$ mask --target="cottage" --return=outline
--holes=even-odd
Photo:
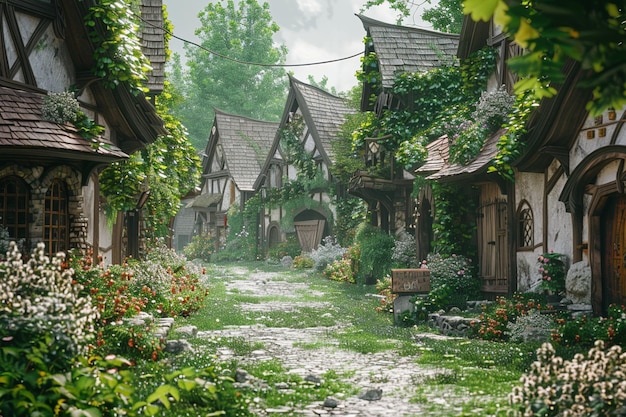
[[[286,233],[296,233],[303,251],[309,252],[317,247],[323,237],[331,234],[335,215],[335,203],[330,188],[336,186],[329,169],[333,163],[333,152],[331,143],[336,137],[347,115],[353,113],[344,100],[316,87],[304,83],[290,76],[290,88],[282,118],[262,171],[254,186],[257,191],[266,194],[289,187],[292,191],[288,198],[283,198],[277,207],[266,209],[262,215],[261,226],[265,244],[270,247],[286,239]],[[335,196],[340,195],[342,190],[336,190]]]
[[[229,209],[235,205],[241,209],[249,198],[255,193],[254,185],[260,174],[278,128],[278,123],[262,121],[227,113],[216,109],[214,121],[205,151],[203,161],[201,193],[186,204],[186,210],[192,210],[195,216],[195,226],[192,232],[195,235],[200,234],[213,236],[216,242],[225,237]]]
[[[99,170],[112,162],[124,159],[131,153],[154,141],[165,130],[149,99],[149,95],[159,93],[163,83],[164,41],[162,30],[154,29],[162,26],[162,6],[160,0],[144,0],[141,9],[142,18],[146,23],[142,37],[144,54],[153,59],[153,70],[148,83],[151,89],[148,95],[132,90],[125,81],[110,87],[93,72],[97,62],[93,55],[97,45],[89,31],[105,35],[105,26],[97,24],[92,28],[84,22],[94,1],[12,1],[0,3],[3,30],[2,59],[0,66],[0,219],[0,225],[8,231],[9,238],[21,242],[26,252],[37,242],[44,241],[50,253],[76,248],[93,248],[96,255],[101,253],[107,261],[120,261],[125,251],[123,244],[123,218],[111,234],[101,209],[98,182]],[[42,105],[47,93],[60,93],[74,90],[81,110],[89,120],[104,127],[104,132],[90,140],[86,139],[75,125],[61,121],[50,121],[42,115]]]

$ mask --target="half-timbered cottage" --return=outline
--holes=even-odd
[[[285,239],[287,233],[296,233],[304,253],[317,248],[323,237],[331,234],[335,216],[335,202],[330,192],[330,187],[336,187],[330,169],[334,157],[331,143],[337,137],[346,115],[354,113],[354,109],[349,108],[344,100],[323,90],[290,77],[290,87],[282,118],[271,148],[260,175],[255,184],[255,189],[262,193],[269,193],[271,189],[283,189],[288,186],[293,190],[304,189],[304,194],[296,196],[297,192],[291,196],[290,201],[282,201],[279,206],[265,211],[262,216],[261,228],[266,247],[270,247]]]
[[[106,86],[92,71],[95,66],[94,51],[97,46],[92,42],[85,19],[93,2],[89,0],[50,1],[10,0],[0,3],[0,24],[3,32],[0,59],[0,225],[7,230],[10,238],[22,242],[25,251],[38,242],[44,241],[49,252],[91,247],[109,262],[121,260],[123,246],[121,228],[112,234],[101,211],[98,184],[98,171],[108,164],[125,158],[131,153],[154,141],[164,131],[162,122],[145,94],[133,92],[124,81],[112,88]],[[104,133],[95,139],[97,146],[83,137],[73,124],[47,121],[42,115],[42,104],[48,92],[59,93],[72,90],[76,92],[80,108],[91,120],[105,128]],[[162,5],[160,0],[144,0],[141,10],[143,19],[147,22],[143,44],[145,54],[155,60],[149,83],[151,94],[160,92],[163,81],[164,37],[155,27],[162,27]],[[102,32],[106,28],[96,25],[95,30]]]
[[[193,210],[195,217],[195,226],[192,234],[210,234],[216,242],[225,237],[225,229],[228,223],[228,213],[231,207],[235,205],[242,210],[246,202],[255,192],[254,185],[260,174],[277,131],[278,123],[262,121],[227,113],[216,109],[213,123],[203,159],[203,165],[201,193],[187,204],[185,208]]]
[[[361,111],[372,111],[379,115],[385,110],[405,109],[408,104],[399,96],[393,94],[393,85],[398,74],[421,72],[454,63],[459,41],[458,35],[412,27],[401,26],[382,22],[358,14],[366,32],[365,55],[362,69],[364,76],[361,104]],[[365,158],[368,169],[377,166],[388,166],[389,176],[383,177],[364,170],[356,173],[349,183],[349,192],[367,202],[371,223],[387,232],[396,232],[402,230],[413,232],[415,205],[411,196],[414,175],[395,165],[393,156],[381,143],[386,137],[373,137],[366,140]],[[374,57],[373,61],[367,57]]]

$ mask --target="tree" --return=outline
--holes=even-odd
[[[261,5],[255,0],[240,0],[237,7],[233,0],[210,3],[198,14],[202,26],[196,30],[202,48],[186,44],[187,68],[185,74],[186,84],[179,86],[185,97],[184,103],[176,107],[175,111],[189,131],[191,141],[198,150],[204,148],[214,116],[213,108],[262,120],[278,120],[282,114],[287,87],[286,70],[275,66],[285,62],[287,51],[285,45],[275,46],[273,35],[280,29],[272,19],[267,2]],[[251,63],[260,63],[266,66],[256,65]]]
[[[566,60],[572,59],[580,63],[585,75],[577,86],[593,89],[593,98],[586,106],[593,116],[609,108],[620,108],[626,104],[626,7],[623,1],[590,0],[464,0],[463,11],[475,20],[487,21],[493,17],[495,22],[503,27],[504,31],[528,52],[507,62],[511,69],[523,77],[516,85],[517,91],[531,90],[537,98],[550,97],[557,93],[554,84],[563,81],[562,67]]]
[[[406,18],[418,14],[421,7],[428,4],[434,6],[431,8],[426,8],[421,15],[423,20],[432,24],[435,30],[451,33],[461,33],[463,19],[462,6],[462,0],[436,0],[433,5],[433,0],[368,0],[362,8],[361,11],[369,9],[373,7],[385,4],[390,8],[398,12],[397,23],[399,24]]]
[[[435,6],[431,8],[425,9],[422,15],[423,20],[430,22],[435,30],[451,33],[460,33],[461,31],[464,16],[462,12],[462,4],[461,0],[439,0]],[[430,5],[432,0],[427,0]]]

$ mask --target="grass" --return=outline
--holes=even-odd
[[[365,354],[390,351],[398,355],[413,358],[417,364],[432,372],[432,376],[416,379],[410,401],[422,404],[425,416],[488,416],[505,415],[508,394],[533,360],[537,345],[488,342],[468,339],[440,339],[421,337],[416,342],[416,334],[430,332],[427,328],[407,328],[394,326],[392,315],[374,311],[379,304],[378,299],[365,296],[376,291],[373,286],[362,286],[330,281],[311,271],[296,271],[259,263],[237,264],[235,269],[228,265],[210,267],[210,296],[206,307],[193,316],[177,321],[175,326],[196,325],[200,331],[221,330],[231,326],[248,326],[256,324],[272,327],[303,329],[310,327],[327,327],[324,337],[317,341],[297,344],[302,348],[313,350],[333,346]],[[322,400],[329,395],[352,395],[355,388],[341,381],[349,376],[332,371],[322,376],[324,381],[320,387],[312,387],[287,369],[278,360],[246,362],[245,369],[256,378],[265,381],[264,388],[256,388],[251,394],[260,409],[268,408],[292,407]],[[246,270],[273,273],[267,278],[273,282],[306,283],[308,288],[276,295],[256,294],[250,291],[228,291],[224,280],[247,279]],[[248,357],[253,351],[263,349],[263,343],[248,341],[240,337],[202,337],[191,341],[196,349],[214,352],[223,346],[242,359]],[[260,311],[246,310],[249,306],[267,303],[300,303],[286,311]],[[240,366],[236,360],[230,367]],[[379,381],[377,376],[372,376],[372,381]],[[277,383],[284,389],[275,389]]]

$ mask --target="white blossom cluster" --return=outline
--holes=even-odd
[[[335,242],[334,238],[331,236],[326,236],[322,241],[318,248],[312,251],[310,255],[311,258],[314,262],[314,268],[319,271],[323,271],[326,267],[335,261],[341,259],[346,252],[346,248],[341,247],[341,245]]]
[[[483,92],[474,112],[472,116],[478,126],[483,126],[492,130],[498,129],[506,120],[515,102],[515,97],[508,94],[505,86],[502,86],[495,90]]]
[[[604,341],[596,341],[595,346],[586,355],[578,354],[570,361],[557,357],[553,346],[546,342],[537,352],[538,360],[533,363],[529,372],[521,378],[522,386],[514,388],[510,396],[511,405],[520,405],[520,416],[537,416],[544,415],[570,417],[626,415],[626,354],[618,344],[605,350]]]
[[[167,293],[170,289],[172,280],[172,276],[168,271],[168,266],[172,271],[176,270],[180,273],[184,267],[184,275],[189,274],[198,278],[203,278],[202,269],[201,265],[197,265],[188,261],[186,257],[167,247],[162,241],[158,241],[147,253],[144,261],[139,264],[131,266],[133,273],[133,278],[129,285],[136,287],[139,291],[144,285],[152,290],[161,293]]]
[[[77,120],[77,114],[80,110],[80,105],[72,92],[67,91],[59,93],[49,92],[47,96],[44,97],[42,105],[42,119],[61,124],[64,124],[68,122],[72,123]]]
[[[93,305],[90,297],[81,295],[82,286],[73,281],[73,270],[61,268],[66,255],[60,253],[50,259],[45,253],[45,245],[40,242],[33,251],[30,259],[25,264],[15,242],[11,242],[6,257],[6,261],[0,262],[0,321],[9,334],[18,332],[41,333],[51,333],[62,347],[78,352],[83,352],[94,333],[94,323],[98,316],[97,308]]]

